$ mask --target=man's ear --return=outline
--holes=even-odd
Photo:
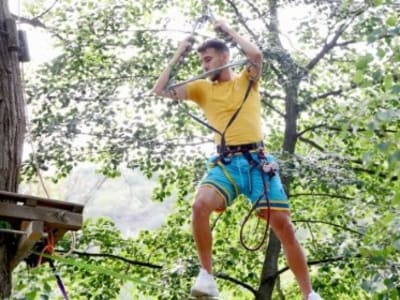
[[[222,51],[223,57],[225,62],[228,63],[230,59],[230,57],[229,53],[224,51],[223,53]]]

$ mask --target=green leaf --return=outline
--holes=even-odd
[[[383,85],[386,91],[388,91],[392,88],[393,84],[393,76],[390,74],[384,77]]]
[[[394,240],[392,244],[392,245],[396,250],[400,252],[400,238],[399,238],[395,240]]]
[[[377,147],[380,151],[385,152],[389,149],[390,145],[390,143],[379,143],[377,146]]]
[[[394,197],[393,202],[394,205],[400,205],[400,191],[397,191]],[[400,152],[399,154],[399,161],[400,159]]]
[[[367,55],[359,57],[357,61],[356,62],[356,66],[357,70],[365,70],[368,66],[369,63],[373,60],[373,56],[369,54],[367,54]]]
[[[398,20],[396,16],[394,15],[391,16],[386,19],[386,24],[389,26],[396,26],[398,24]]]
[[[39,293],[35,290],[33,291],[32,291],[25,295],[26,299],[29,300],[35,300],[38,294]]]
[[[364,79],[364,72],[361,70],[357,70],[353,77],[353,81],[358,84],[362,83]]]
[[[393,154],[389,156],[389,162],[391,163],[400,162],[400,150],[396,150]]]
[[[0,220],[0,228],[9,229],[13,228],[12,227],[11,223],[10,223],[6,221]]]
[[[381,47],[380,46],[377,50],[377,53],[378,57],[382,59],[387,53],[387,51]]]
[[[394,86],[393,84],[391,91],[393,94],[400,95],[400,86],[399,84],[395,84]]]

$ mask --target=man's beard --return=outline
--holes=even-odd
[[[221,71],[219,71],[210,76],[211,81],[218,81],[218,80],[220,77]]]

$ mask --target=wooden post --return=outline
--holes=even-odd
[[[25,130],[25,106],[21,81],[21,76],[18,59],[18,42],[15,21],[11,16],[8,5],[8,0],[0,0],[0,189],[12,192],[18,192],[19,172],[21,163]],[[15,241],[13,235],[0,233],[0,299],[8,298],[11,294],[11,280],[10,255],[15,251],[11,247]]]
[[[30,254],[31,251],[35,244],[43,237],[44,233],[43,228],[44,230],[43,221],[33,221],[29,222],[27,221],[23,221],[21,227],[21,229],[26,233],[20,239],[17,251],[10,263],[11,270],[15,268],[18,264],[21,261]]]

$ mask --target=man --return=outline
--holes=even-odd
[[[170,90],[166,87],[172,69],[191,46],[190,38],[181,42],[175,54],[156,82],[153,91],[156,95],[178,99],[189,99],[195,102],[203,109],[209,124],[222,134],[215,134],[215,140],[220,152],[219,156],[210,158],[211,166],[199,186],[192,208],[192,228],[201,268],[195,283],[191,290],[193,296],[207,295],[217,297],[219,293],[212,274],[212,238],[209,222],[210,214],[214,211],[223,211],[240,194],[245,194],[257,208],[258,215],[265,219],[269,218],[271,228],[280,240],[290,267],[296,278],[305,300],[317,300],[321,299],[312,289],[306,259],[295,235],[295,231],[291,222],[288,201],[277,172],[273,176],[263,173],[260,168],[251,168],[265,158],[270,163],[275,161],[271,155],[264,157],[261,149],[263,136],[261,128],[261,108],[258,84],[262,68],[262,52],[255,46],[226,25],[222,20],[214,21],[215,29],[227,35],[241,47],[250,62],[249,66],[239,74],[235,74],[229,67],[211,74],[209,80],[196,80]],[[207,72],[225,65],[229,62],[229,50],[225,43],[219,40],[208,40],[197,49],[203,70]],[[268,183],[268,197],[265,196],[264,181]],[[253,81],[247,96],[246,90],[249,86],[249,81]],[[235,119],[231,121],[233,114],[237,114]]]

